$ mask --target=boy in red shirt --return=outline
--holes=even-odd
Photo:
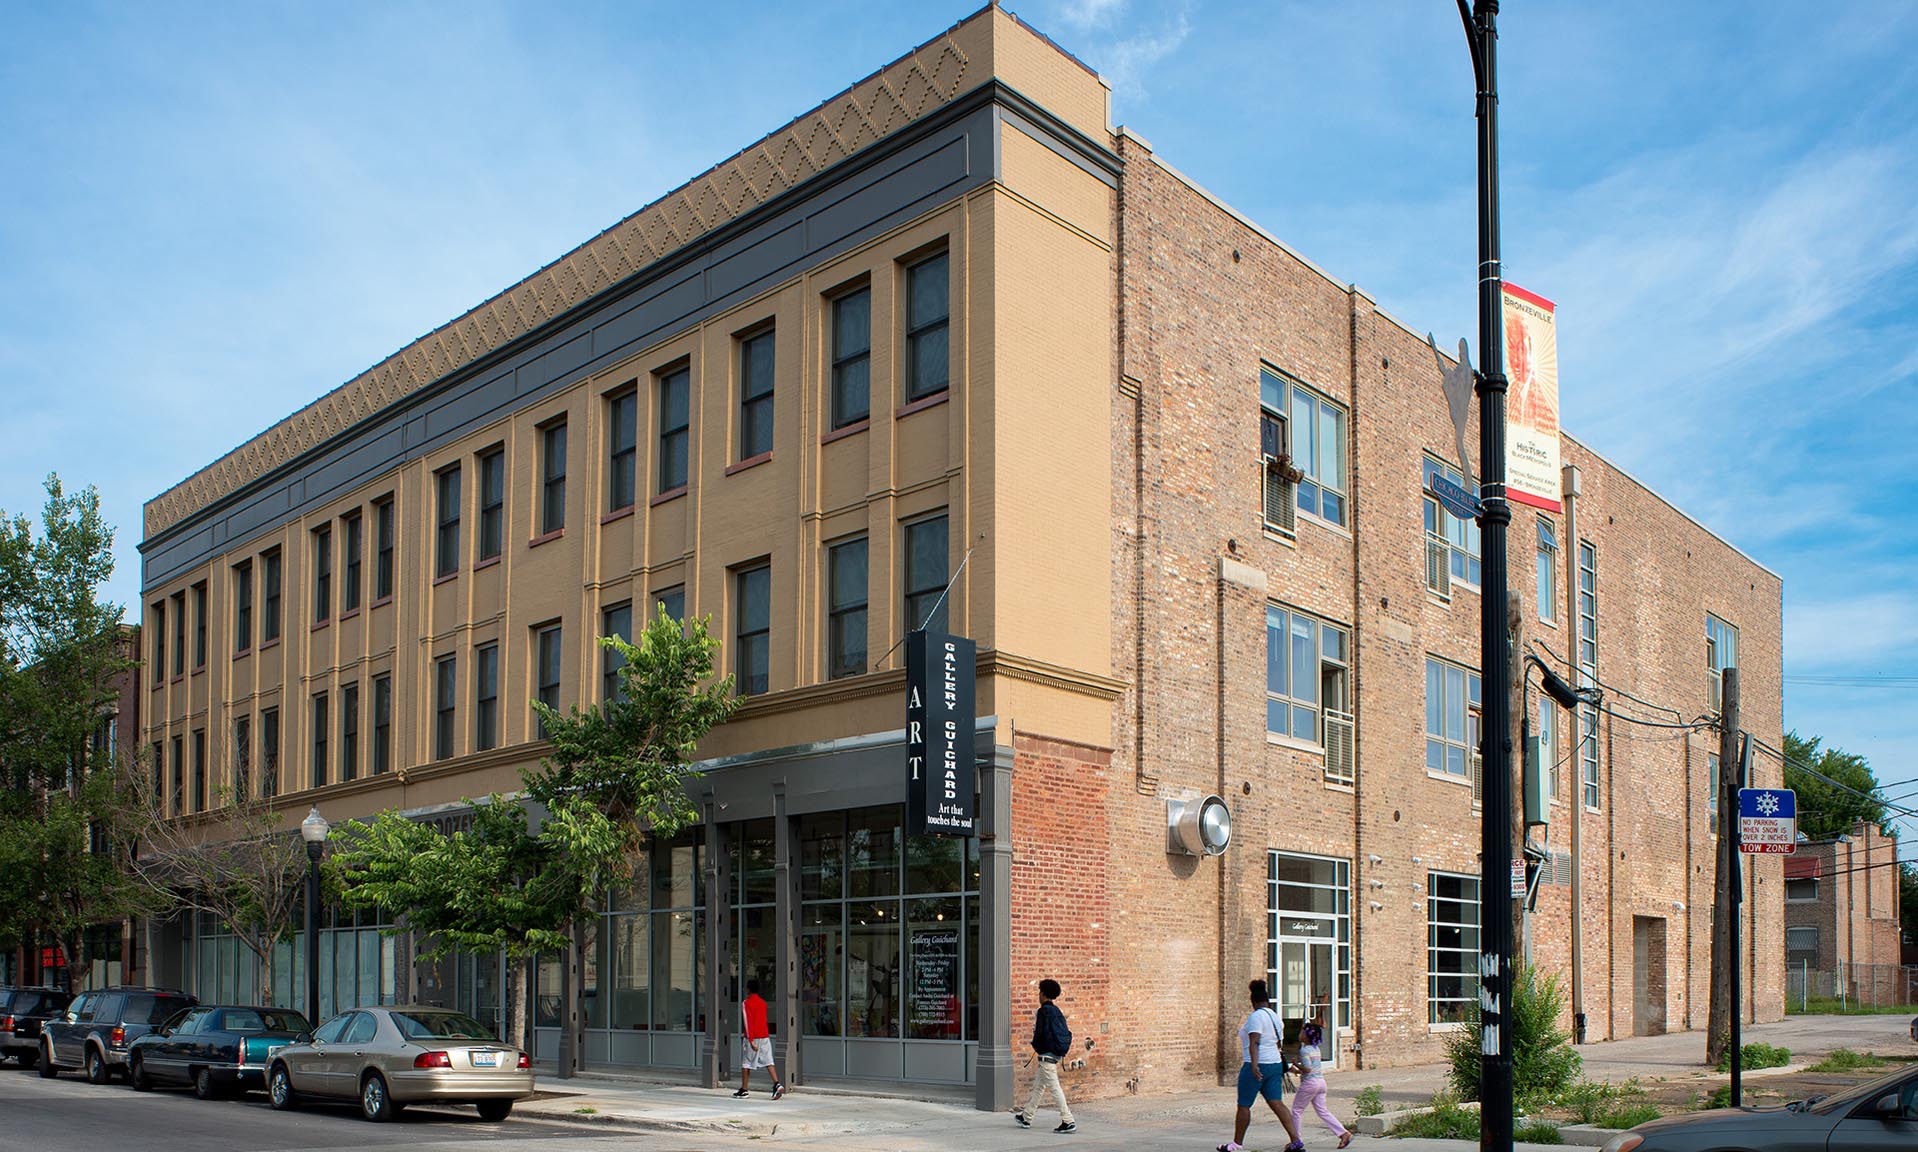
[[[777,1101],[785,1094],[785,1088],[778,1076],[774,1061],[767,1019],[767,1004],[760,995],[760,983],[755,979],[749,979],[746,984],[747,994],[741,1004],[743,1026],[741,1080],[739,1089],[732,1094],[736,1097],[747,1097],[750,1071],[760,1068],[765,1068],[773,1083],[772,1098]]]

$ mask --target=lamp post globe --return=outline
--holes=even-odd
[[[319,983],[318,963],[319,945],[318,938],[320,891],[320,862],[331,825],[313,806],[299,827],[306,846],[309,860],[305,906],[305,933],[306,993],[305,1014],[314,1025],[318,1025]]]

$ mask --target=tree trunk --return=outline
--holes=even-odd
[[[91,970],[80,953],[84,933],[57,936],[58,943],[66,963],[68,990],[71,995],[78,996],[84,989]]]
[[[526,1035],[526,1012],[529,957],[519,956],[508,959],[510,967],[503,1025],[504,1038],[510,1043],[524,1051],[530,1052]]]

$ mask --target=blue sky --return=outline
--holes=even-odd
[[[5,0],[0,77],[0,388],[5,394],[0,509],[36,509],[45,473],[99,486],[120,533],[114,597],[136,601],[140,504],[236,444],[968,13],[977,3],[641,4],[32,5]],[[1558,301],[1566,427],[1786,578],[1787,724],[1870,756],[1883,781],[1918,780],[1918,688],[1826,686],[1792,677],[1918,674],[1918,473],[1910,464],[1918,395],[1918,7],[1895,0],[1808,11],[1802,3],[1709,4],[1507,3],[1502,21],[1504,249],[1509,277]],[[1117,0],[1045,0],[1007,4],[1112,79],[1114,118],[1149,138],[1162,156],[1339,278],[1358,282],[1394,314],[1448,342],[1475,332],[1472,77],[1454,6],[1445,0],[1356,4]]]

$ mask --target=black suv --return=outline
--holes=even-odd
[[[63,1014],[71,1000],[69,992],[56,989],[0,986],[0,1061],[11,1056],[23,1067],[32,1067],[38,1058],[42,1026],[49,1017]]]
[[[198,1003],[195,997],[179,991],[148,988],[118,987],[81,993],[62,1015],[53,1017],[43,1026],[40,1041],[39,1074],[50,1079],[61,1071],[84,1068],[89,1083],[105,1084],[114,1072],[124,1072],[130,1042],[161,1025],[175,1013]]]

